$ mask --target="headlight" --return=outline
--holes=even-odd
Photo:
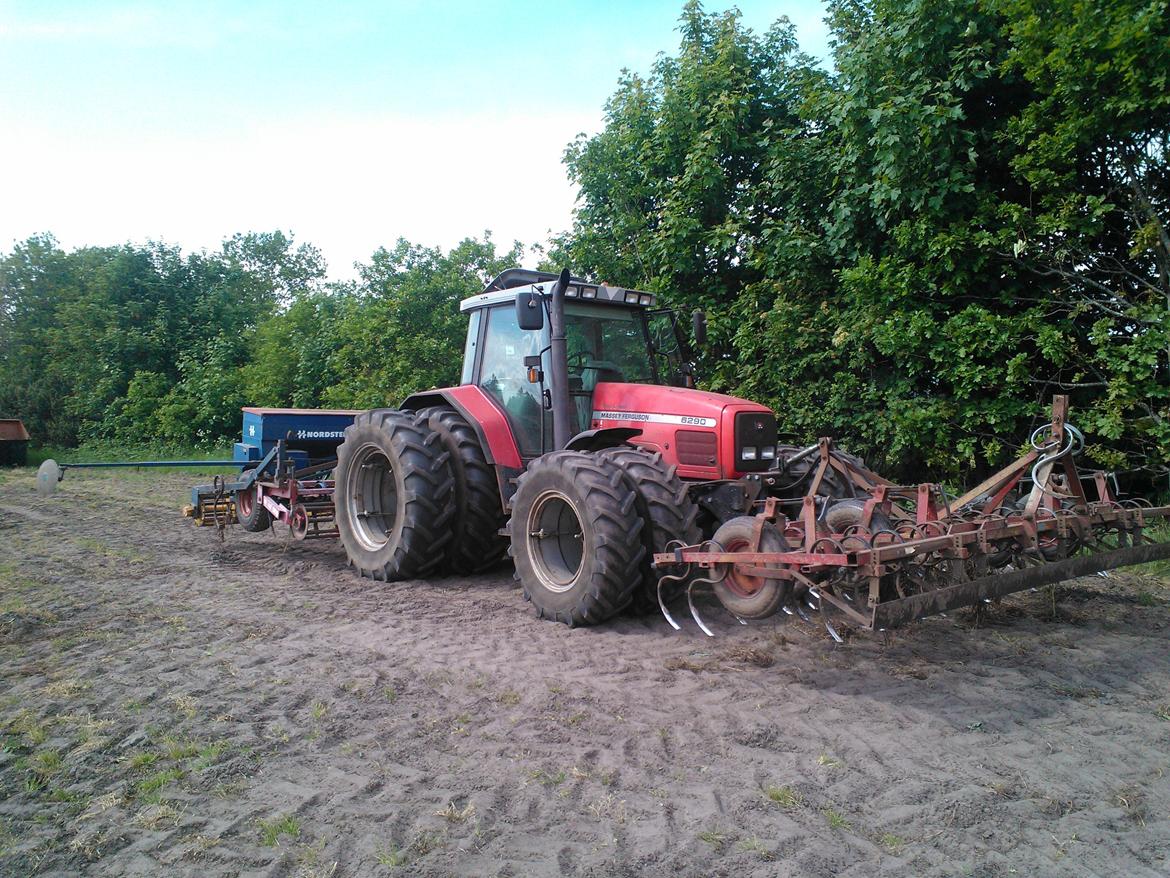
[[[760,459],[769,460],[775,459],[776,453],[775,446],[763,446],[760,450]]]
[[[757,460],[757,446],[744,446],[741,451],[741,456],[743,460]]]

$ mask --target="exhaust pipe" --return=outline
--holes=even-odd
[[[552,291],[550,314],[550,352],[553,435],[554,450],[564,449],[572,436],[572,409],[568,383],[567,351],[565,330],[564,299],[570,280],[570,270],[566,267],[562,271]]]

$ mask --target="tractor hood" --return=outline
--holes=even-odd
[[[746,473],[768,469],[773,461],[762,456],[762,448],[776,449],[776,421],[771,411],[762,405],[729,395],[692,389],[640,384],[601,382],[594,389],[591,419],[592,428],[633,427],[643,432],[632,441],[638,445],[661,452],[669,461],[678,465],[680,477],[700,479],[736,478]]]

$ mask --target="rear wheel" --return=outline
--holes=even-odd
[[[634,594],[632,607],[635,612],[646,612],[657,608],[657,583],[662,572],[653,567],[653,554],[667,552],[671,543],[696,544],[701,540],[701,533],[697,523],[698,509],[689,497],[686,486],[677,476],[677,468],[668,464],[661,454],[627,446],[604,450],[597,455],[619,466],[636,489],[636,508],[643,523],[642,540],[647,555],[642,565],[642,585]]]
[[[430,429],[425,418],[402,411],[385,409],[361,413],[345,432],[345,439],[338,449],[335,488],[335,505],[338,530],[350,562],[363,575],[386,581],[410,578],[431,572],[440,564],[451,539],[449,525],[452,513],[452,480],[447,453],[437,433]]]
[[[619,466],[601,456],[572,451],[559,451],[538,458],[518,480],[510,522],[511,550],[525,597],[532,602],[540,617],[575,625],[599,623],[611,617],[630,603],[633,593],[642,584],[642,566],[645,553],[635,491]]]
[[[487,461],[478,437],[468,422],[456,410],[446,407],[432,407],[418,411],[431,429],[437,432],[448,454],[453,478],[453,502],[454,514],[451,526],[453,539],[444,563],[444,568],[457,573],[468,573],[486,570],[500,561],[507,548],[507,542],[499,533],[505,522],[495,470]]]
[[[717,598],[730,612],[743,619],[763,619],[775,614],[791,594],[791,586],[787,580],[751,576],[739,572],[730,564],[726,575],[713,586]],[[741,516],[729,520],[716,531],[713,540],[727,552],[752,552],[758,519],[750,516]],[[761,531],[758,552],[788,552],[788,546],[783,536],[775,526],[764,521]]]

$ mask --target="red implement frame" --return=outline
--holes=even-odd
[[[954,501],[937,485],[899,486],[833,452],[829,438],[818,442],[820,460],[798,515],[790,520],[778,512],[779,499],[767,498],[757,516],[755,548],[762,528],[774,524],[797,549],[785,552],[707,552],[708,544],[657,554],[653,563],[665,569],[685,563],[719,573],[733,565],[740,575],[792,582],[796,594],[814,594],[823,610],[826,602],[864,629],[883,629],[958,607],[1100,571],[1170,557],[1170,544],[1153,543],[1142,531],[1154,519],[1170,517],[1170,506],[1153,507],[1140,501],[1119,502],[1110,490],[1106,473],[1080,474],[1072,458],[1080,433],[1067,424],[1068,397],[1057,396],[1047,439],[1039,444],[1034,432],[1031,450]],[[858,523],[842,534],[829,534],[818,518],[818,490],[830,466],[849,482],[865,501]],[[1034,481],[1022,509],[1003,506],[1028,473]],[[880,511],[892,526],[874,530],[874,514]],[[1094,497],[1090,499],[1083,485],[1091,479]]]

